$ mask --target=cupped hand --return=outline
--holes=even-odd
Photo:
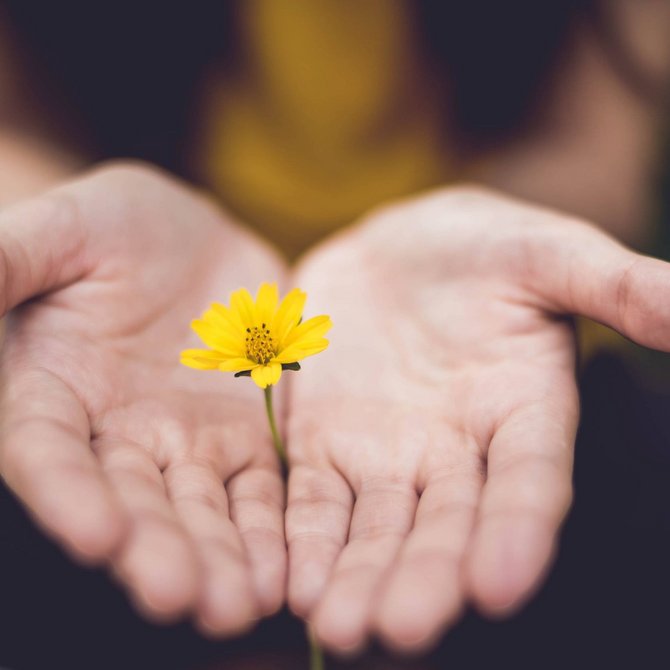
[[[191,612],[205,632],[229,634],[248,628],[256,618],[276,610],[283,600],[286,562],[283,528],[283,484],[266,426],[261,400],[253,385],[215,372],[201,373],[179,366],[179,350],[198,344],[188,323],[213,301],[242,286],[255,286],[265,280],[282,280],[285,270],[275,253],[230,221],[204,197],[151,168],[124,164],[101,169],[45,195],[0,213],[0,294],[3,314],[10,309],[2,358],[0,409],[0,474],[46,530],[82,561],[108,563],[144,614],[163,621]]]
[[[323,644],[339,652],[356,651],[373,632],[397,650],[421,650],[456,620],[468,600],[490,615],[504,615],[521,605],[540,584],[555,551],[558,533],[571,501],[571,473],[578,412],[573,329],[568,315],[581,314],[606,324],[644,345],[670,350],[670,265],[631,252],[592,226],[569,217],[472,188],[454,188],[383,209],[311,254],[297,273],[300,285],[310,292],[312,308],[332,315],[331,347],[290,381],[288,434],[290,473],[286,530],[289,549],[289,603],[296,613],[309,618]]]

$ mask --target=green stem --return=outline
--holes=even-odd
[[[310,670],[325,670],[324,656],[320,646],[308,625],[307,630],[307,634],[309,639],[310,651]]]
[[[275,448],[283,466],[287,466],[287,458],[283,442],[277,428],[274,414],[272,396],[272,386],[267,386],[264,390],[265,402],[266,410]]]
[[[283,467],[287,468],[287,460],[285,448],[277,427],[274,413],[272,397],[272,386],[267,386],[264,391],[266,411],[275,448]],[[307,625],[307,636],[309,640],[310,652],[310,670],[325,670],[325,665],[322,651],[315,637]]]

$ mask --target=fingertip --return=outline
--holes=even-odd
[[[288,590],[288,605],[292,612],[300,618],[306,618],[310,615],[326,585],[327,577],[327,572],[320,563],[306,562],[291,568]]]
[[[466,567],[466,580],[470,597],[479,611],[492,618],[501,618],[511,615],[526,603],[536,591],[549,566],[555,552],[556,544],[552,535],[540,521],[530,519],[510,525],[501,520],[495,528],[487,527],[486,532],[480,531],[474,541],[470,560]]]
[[[307,594],[303,594],[299,589],[291,588],[288,593],[287,602],[289,609],[293,615],[299,618],[304,619],[308,618],[314,604],[313,599]]]
[[[440,634],[432,630],[418,629],[412,626],[403,627],[395,621],[389,620],[379,622],[377,628],[377,634],[381,642],[391,653],[406,656],[420,655],[429,651],[435,644]]]
[[[204,588],[201,594],[195,620],[196,626],[201,633],[207,637],[213,638],[232,637],[240,635],[249,631],[256,625],[260,617],[259,604],[254,596],[248,576],[239,576],[233,580],[225,576],[218,578],[211,578],[204,583]]]
[[[101,564],[109,559],[123,543],[128,531],[128,522],[120,510],[111,508],[99,515],[98,521],[79,525],[71,529],[70,533],[62,538],[72,555],[83,564],[92,566]]]
[[[367,641],[367,629],[365,623],[365,613],[363,607],[355,599],[344,597],[338,594],[333,594],[325,600],[320,602],[310,620],[315,637],[330,651],[340,656],[347,657],[359,654],[363,649]]]
[[[367,637],[358,630],[353,628],[343,621],[325,623],[316,619],[312,623],[312,628],[314,636],[321,646],[329,652],[338,656],[344,659],[351,658],[359,655],[364,651],[367,641]]]
[[[251,584],[259,605],[260,613],[264,616],[268,616],[277,612],[285,602],[287,587],[287,554],[283,533],[274,532],[271,528],[262,529],[258,528],[254,530],[246,530],[242,536],[246,546],[251,576]]]
[[[416,654],[427,651],[436,641],[443,632],[458,619],[462,611],[463,599],[460,593],[445,594],[429,593],[414,578],[414,588],[410,589],[392,585],[380,601],[374,619],[374,628],[383,644],[393,652],[405,655]]]
[[[138,584],[136,588],[139,602],[144,609],[148,613],[156,620],[167,622],[175,620],[184,615],[193,606],[196,596],[196,590],[193,585],[193,580],[189,577],[183,575],[179,578],[167,571],[162,576],[158,573],[155,578]]]
[[[199,582],[197,566],[189,547],[169,534],[156,531],[148,538],[148,529],[143,529],[143,541],[130,541],[129,545],[123,548],[116,567],[117,572],[129,586],[133,601],[145,616],[159,622],[167,622],[175,620],[194,607],[198,596]]]
[[[273,563],[266,571],[258,572],[254,571],[254,589],[258,598],[260,613],[264,616],[270,616],[276,613],[280,610],[284,603],[286,595],[286,567]]]
[[[223,622],[217,619],[211,619],[203,615],[199,615],[194,622],[195,627],[200,634],[204,637],[213,640],[227,639],[241,636],[252,631],[256,626],[258,622],[257,618],[237,621],[233,623],[227,622]]]
[[[78,499],[69,499],[59,496],[50,501],[46,499],[41,507],[44,511],[33,509],[39,520],[76,560],[87,565],[96,565],[105,561],[119,548],[127,534],[129,525],[127,518],[120,507],[108,496],[98,490],[97,494],[87,496],[88,500],[85,505],[80,504]]]
[[[126,586],[132,603],[141,616],[157,624],[171,624],[181,619],[193,608],[197,595],[195,575],[186,570],[181,570],[168,563],[160,565],[160,559],[156,557],[154,570],[144,570],[136,565],[129,565],[123,562],[114,565],[114,572],[121,584]]]
[[[175,622],[184,616],[191,608],[195,600],[195,596],[188,579],[174,580],[170,582],[162,578],[138,583],[131,586],[133,603],[143,616],[157,623],[165,624]]]

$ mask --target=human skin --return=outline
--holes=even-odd
[[[0,474],[44,530],[81,562],[107,565],[143,614],[162,622],[190,613],[205,633],[228,636],[248,629],[258,617],[275,612],[284,600],[286,555],[283,528],[284,491],[279,466],[265,425],[262,402],[249,383],[222,375],[200,376],[179,365],[179,351],[197,343],[187,324],[210,303],[242,285],[253,286],[269,278],[282,282],[286,269],[272,249],[232,222],[204,196],[152,168],[129,164],[103,167],[45,194],[0,212],[0,281],[3,313],[8,312],[0,372]]]
[[[386,207],[312,253],[295,272],[294,279],[310,293],[315,311],[330,311],[334,325],[329,350],[291,379],[288,420],[289,485],[286,529],[289,552],[289,604],[296,613],[309,619],[323,645],[339,653],[355,653],[376,633],[394,650],[423,650],[457,619],[467,602],[491,616],[509,615],[537,590],[555,552],[560,527],[570,505],[573,452],[579,405],[575,377],[576,347],[570,315],[582,315],[608,325],[644,346],[670,351],[670,264],[634,253],[588,223],[474,187],[456,187]]]

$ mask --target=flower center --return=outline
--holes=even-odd
[[[246,347],[246,353],[248,358],[255,361],[260,364],[266,365],[276,355],[275,343],[265,323],[262,323],[261,327],[256,326],[247,328]]]

